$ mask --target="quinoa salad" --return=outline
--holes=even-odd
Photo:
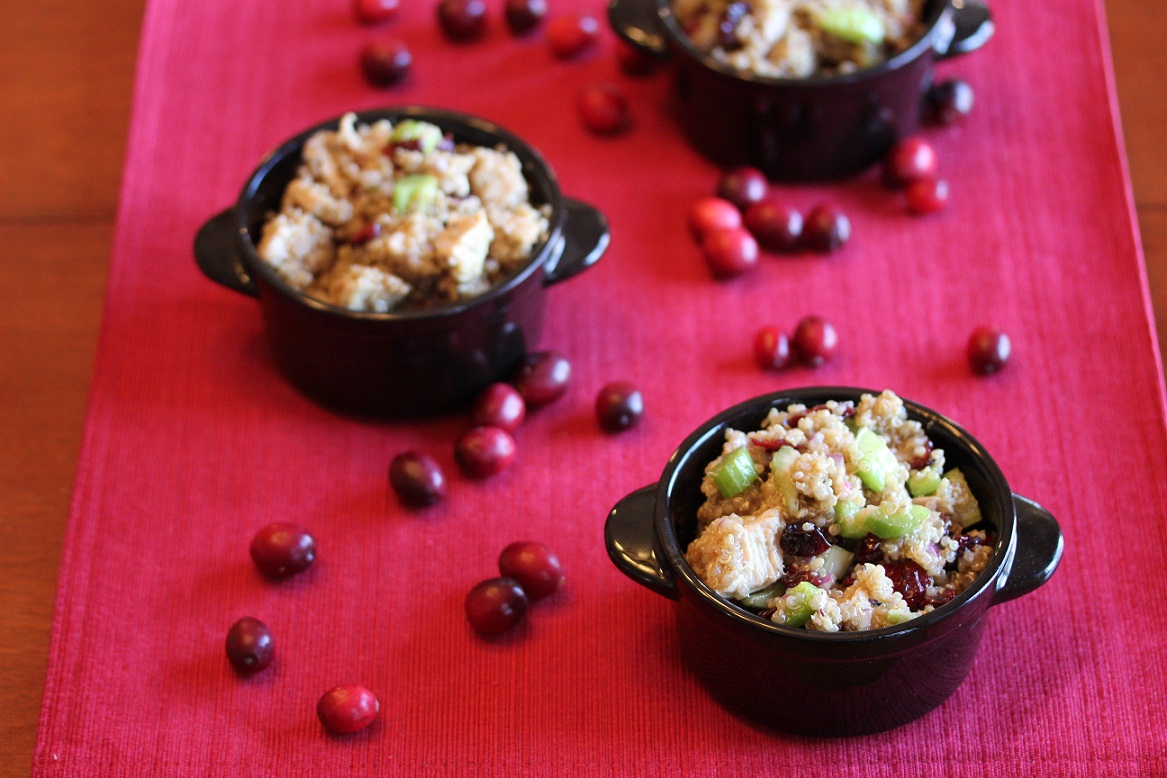
[[[686,560],[702,581],[722,596],[782,626],[827,632],[867,630],[899,624],[936,609],[967,588],[986,566],[992,553],[992,532],[980,528],[980,507],[960,469],[945,469],[945,451],[934,447],[919,422],[909,420],[902,400],[889,390],[877,395],[864,394],[858,403],[833,401],[811,408],[798,404],[772,409],[757,431],[727,430],[722,454],[707,465],[701,489],[706,499],[697,512],[698,534],[686,550]]]
[[[922,0],[673,0],[673,11],[678,22],[697,48],[738,70],[770,77],[795,78],[851,73],[872,66],[905,49],[923,33]]]
[[[359,124],[354,113],[343,115],[336,130],[316,132],[304,143],[301,166],[283,194],[280,211],[268,217],[256,251],[288,285],[318,300],[355,311],[386,312],[403,308],[421,308],[479,295],[520,269],[548,234],[549,206],[533,207],[517,155],[506,149],[457,144],[435,124],[410,119]]]

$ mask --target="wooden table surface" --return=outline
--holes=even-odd
[[[143,0],[65,1],[20,2],[0,16],[0,85],[0,245],[8,247],[0,264],[0,342],[3,348],[0,369],[0,672],[0,776],[28,776],[40,707],[58,565],[78,455],[100,319],[125,148]],[[1167,55],[1158,35],[1167,35],[1167,4],[1142,0],[1106,0],[1126,143],[1160,340],[1167,334],[1167,93],[1163,86]]]

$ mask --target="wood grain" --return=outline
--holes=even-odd
[[[0,463],[0,636],[0,776],[28,776],[35,741],[61,545],[79,449],[118,196],[143,0],[17,3],[0,16],[0,84],[6,110],[0,113],[0,245],[5,247],[5,261],[0,263],[0,340],[1,344]],[[1152,295],[1159,317],[1160,340],[1167,336],[1167,147],[1167,91],[1161,87],[1167,68],[1167,50],[1159,44],[1167,32],[1167,5],[1139,0],[1108,0],[1107,7],[1123,122]]]

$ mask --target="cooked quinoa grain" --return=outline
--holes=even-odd
[[[771,410],[758,431],[727,430],[721,455],[707,465],[701,489],[706,499],[697,511],[698,535],[687,548],[686,560],[701,579],[716,592],[787,626],[830,632],[873,629],[898,624],[935,609],[969,586],[987,564],[992,551],[992,535],[976,526],[981,522],[979,507],[960,469],[945,469],[944,451],[932,445],[920,423],[909,419],[901,399],[889,390],[877,395],[863,395],[857,403],[832,401],[812,408],[797,404]]]
[[[518,157],[507,149],[457,145],[435,125],[408,119],[359,124],[352,113],[343,116],[336,130],[316,132],[304,143],[301,166],[283,194],[280,211],[267,218],[257,252],[290,286],[321,301],[352,310],[382,312],[403,308],[419,308],[479,295],[520,269],[547,235],[549,208],[532,206]]]
[[[848,73],[872,66],[905,49],[923,33],[922,12],[924,0],[701,0],[673,0],[673,9],[678,22],[698,48],[736,69],[765,76],[795,78]]]

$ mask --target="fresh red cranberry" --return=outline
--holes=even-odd
[[[397,454],[390,463],[389,476],[391,485],[401,502],[409,507],[424,507],[432,505],[441,500],[446,494],[446,479],[438,463],[430,456],[421,452],[411,450]]]
[[[546,545],[532,541],[510,543],[501,553],[499,559],[499,568],[502,576],[513,579],[518,582],[525,594],[533,601],[549,596],[559,590],[565,579],[561,563],[557,555]]]
[[[364,729],[373,723],[379,712],[380,705],[378,699],[369,689],[359,685],[343,685],[332,688],[321,697],[317,704],[317,715],[323,726],[329,731],[335,734],[350,734]]]
[[[758,169],[747,166],[739,166],[724,173],[719,182],[716,194],[723,199],[728,200],[744,212],[752,204],[762,201],[768,193],[769,187],[767,179]]]
[[[617,87],[607,84],[594,84],[585,88],[579,93],[576,103],[577,111],[585,127],[594,134],[609,135],[620,133],[630,126],[629,106],[623,94]]]
[[[801,213],[784,201],[777,194],[771,193],[761,200],[750,205],[745,212],[744,221],[746,227],[754,236],[762,247],[770,251],[781,252],[792,251],[798,246],[803,228],[803,219]]]
[[[755,336],[753,347],[754,358],[759,367],[766,370],[781,370],[788,366],[791,360],[791,351],[790,342],[786,333],[775,327],[767,326],[759,330]]]
[[[529,353],[516,374],[513,383],[530,408],[535,408],[544,406],[558,399],[565,394],[570,384],[571,374],[571,363],[561,354],[552,350]]]
[[[801,362],[812,367],[818,367],[833,358],[838,346],[838,338],[835,329],[828,321],[816,316],[807,316],[799,322],[793,335],[793,347]]]
[[[710,196],[699,199],[691,206],[689,212],[689,225],[694,237],[700,240],[709,232],[716,229],[734,229],[739,228],[743,225],[741,212],[730,201],[717,197]]]
[[[612,433],[627,430],[638,424],[643,416],[644,408],[642,395],[631,383],[620,381],[609,383],[603,387],[597,396],[595,403],[597,418],[602,429]]]
[[[833,252],[841,248],[849,241],[851,233],[851,225],[848,217],[836,207],[828,204],[820,204],[813,208],[808,214],[803,224],[803,241],[812,250],[824,253]]]
[[[479,426],[472,428],[459,437],[455,445],[455,459],[464,473],[470,478],[485,478],[500,473],[512,464],[516,455],[516,448],[514,440],[510,434],[500,428]]]
[[[397,84],[406,78],[410,70],[412,62],[411,52],[402,42],[394,40],[374,40],[365,44],[360,51],[359,60],[362,72],[369,83],[377,87],[387,87]]]
[[[901,560],[893,563],[884,563],[884,569],[895,590],[900,593],[911,610],[917,610],[924,605],[925,595],[925,590],[931,579],[921,566],[912,560]]]
[[[979,375],[988,375],[998,372],[1006,365],[1011,355],[1011,341],[1005,333],[988,326],[980,326],[972,332],[968,341],[966,353],[968,361],[973,372]]]
[[[506,383],[496,383],[489,386],[477,399],[472,410],[472,421],[475,426],[497,427],[513,434],[521,425],[525,418],[526,404],[518,390]]]
[[[504,8],[504,18],[511,31],[517,35],[523,35],[533,30],[541,23],[547,12],[547,5],[546,0],[506,0]]]
[[[620,40],[616,45],[616,55],[619,67],[624,74],[636,77],[649,75],[657,71],[661,64],[661,60],[637,47]]]
[[[858,546],[854,551],[853,564],[878,564],[883,561],[884,555],[882,548],[882,541],[876,534],[869,533],[863,537]]]
[[[236,671],[245,675],[255,674],[269,666],[274,656],[274,643],[270,629],[261,621],[252,617],[244,617],[235,622],[229,630],[226,639],[225,646],[227,658]]]
[[[795,522],[786,526],[779,540],[780,547],[788,554],[799,557],[810,557],[817,556],[827,551],[830,547],[830,541],[820,528],[814,527],[809,530],[804,529],[802,523]]]
[[[381,227],[380,223],[376,221],[372,221],[361,229],[352,235],[349,241],[352,246],[361,246],[370,242],[380,236],[381,232]]]
[[[485,34],[487,26],[487,8],[484,0],[441,0],[437,7],[438,21],[446,37],[455,42],[469,42],[479,39]]]
[[[937,212],[943,209],[947,204],[949,193],[948,185],[946,179],[930,178],[921,178],[909,181],[904,190],[908,210],[914,214],[921,215]]]
[[[569,59],[579,56],[585,51],[593,47],[599,35],[599,24],[595,18],[586,14],[569,14],[553,19],[548,25],[546,35],[553,54],[558,59]]]
[[[755,267],[758,260],[759,249],[756,241],[750,233],[744,229],[713,229],[704,236],[701,246],[703,255],[713,276],[719,279],[726,279],[738,276]]]
[[[469,623],[478,633],[486,635],[498,635],[510,630],[520,622],[526,613],[529,603],[528,596],[518,581],[509,577],[498,577],[482,581],[475,585],[466,596],[464,606]]]
[[[400,0],[354,0],[353,5],[354,14],[359,22],[366,24],[378,24],[390,20],[397,14]]]
[[[937,159],[934,149],[929,143],[919,136],[909,136],[896,143],[887,154],[884,161],[883,178],[886,184],[894,188],[902,186],[915,179],[935,176],[937,169]]]
[[[316,543],[306,529],[294,523],[273,523],[261,529],[254,537],[250,545],[250,554],[255,565],[264,576],[274,579],[283,579],[302,572],[311,566],[316,556]]]
[[[931,122],[944,126],[949,126],[961,120],[971,112],[974,101],[974,91],[968,83],[960,79],[949,79],[932,85],[926,95],[927,117]]]

